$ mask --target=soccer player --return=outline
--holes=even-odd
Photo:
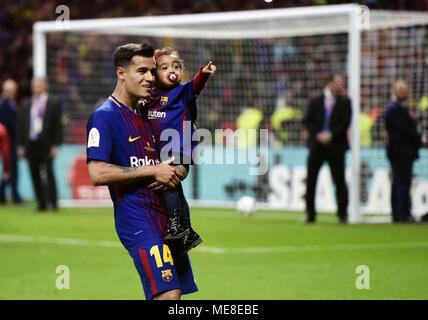
[[[148,117],[154,132],[160,151],[161,159],[172,156],[176,159],[175,163],[181,163],[187,165],[192,164],[192,150],[197,145],[190,140],[195,129],[194,122],[197,116],[196,99],[204,87],[209,77],[215,73],[217,67],[210,62],[205,66],[201,68],[192,80],[182,84],[180,83],[183,70],[183,61],[176,50],[170,47],[165,47],[155,51],[156,65],[156,81],[151,100],[144,105],[149,108]],[[183,244],[182,249],[186,252],[200,244],[202,240],[191,226],[189,209],[186,202],[181,184],[177,189],[164,192],[164,197],[169,217],[167,235],[163,238],[167,241],[179,241]],[[178,141],[170,140],[161,137],[162,132],[167,129],[174,129],[178,136]]]
[[[131,256],[141,279],[146,299],[180,299],[181,295],[197,291],[189,259],[187,254],[173,254],[163,240],[166,229],[168,217],[161,192],[150,189],[146,186],[153,179],[165,188],[175,188],[185,176],[180,167],[169,166],[171,159],[165,163],[160,163],[158,154],[151,127],[147,119],[139,114],[137,106],[139,99],[150,97],[155,71],[154,48],[148,44],[128,44],[118,47],[113,55],[117,79],[117,84],[111,96],[102,103],[90,117],[87,127],[87,158],[89,173],[94,185],[107,185],[114,205],[115,225],[120,240]]]
[[[2,177],[4,181],[8,180],[10,176],[10,152],[9,137],[7,129],[4,125],[0,123],[0,152],[3,162],[3,172]]]

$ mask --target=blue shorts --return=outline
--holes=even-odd
[[[169,247],[164,243],[162,239],[155,238],[148,239],[133,246],[127,249],[133,260],[140,277],[147,300],[151,300],[156,295],[163,292],[176,289],[180,289],[182,294],[187,294],[195,292],[198,290],[195,282],[189,258],[187,254],[177,254],[171,253]]]

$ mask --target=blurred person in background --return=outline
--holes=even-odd
[[[57,197],[57,191],[53,168],[53,161],[56,157],[58,152],[58,147],[62,142],[62,112],[61,107],[56,98],[48,94],[48,84],[46,79],[42,78],[32,80],[32,91],[33,95],[31,100],[25,104],[19,114],[18,121],[18,155],[28,159],[33,186],[37,202],[37,211],[44,211],[48,209],[58,210]]]
[[[419,158],[419,150],[426,141],[423,141],[422,135],[418,132],[415,114],[408,106],[406,102],[409,95],[409,88],[406,82],[402,80],[395,81],[393,92],[394,90],[393,99],[387,105],[384,115],[386,134],[386,146],[387,156],[391,166],[392,176],[391,201],[392,215],[393,223],[400,223],[413,222],[414,220],[411,214],[411,202],[410,191],[412,179],[413,165],[415,160]]]
[[[18,191],[18,172],[17,149],[16,139],[17,117],[17,102],[16,100],[18,87],[16,82],[10,78],[3,82],[2,91],[2,95],[0,99],[0,124],[3,124],[6,128],[9,136],[10,172],[10,178],[6,181],[2,178],[0,185],[0,204],[6,203],[6,187],[10,185],[11,191],[12,202],[16,204],[23,203]]]
[[[4,182],[8,181],[10,176],[10,154],[9,137],[7,129],[4,125],[0,123],[0,155],[2,159],[2,173],[1,177]]]
[[[347,223],[348,189],[345,180],[345,153],[349,146],[347,132],[350,125],[352,112],[350,100],[345,96],[346,90],[344,75],[336,74],[330,77],[326,85],[322,94],[312,99],[304,117],[303,123],[308,133],[308,142],[309,154],[307,162],[306,215],[306,223],[313,223],[316,221],[315,194],[318,174],[324,162],[328,162],[335,186],[338,209],[337,214],[340,223]]]

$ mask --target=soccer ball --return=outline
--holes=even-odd
[[[256,199],[252,197],[248,196],[243,196],[237,201],[236,208],[239,213],[245,216],[249,216],[255,213],[256,209]]]

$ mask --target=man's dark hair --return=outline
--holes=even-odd
[[[338,77],[339,76],[344,78],[346,82],[346,75],[344,73],[338,72],[329,72],[327,78],[325,82],[325,84],[328,84],[335,81],[336,77]]]
[[[117,47],[113,54],[114,60],[114,64],[115,68],[120,67],[126,67],[131,63],[133,56],[153,57],[155,52],[154,48],[151,44],[145,43],[138,44],[134,43],[129,43],[124,45]]]

